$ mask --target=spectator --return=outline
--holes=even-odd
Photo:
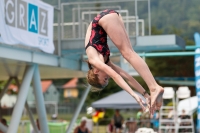
[[[82,117],[81,121],[80,126],[77,126],[74,131],[74,133],[90,133],[87,127],[86,126],[87,118],[86,117]]]
[[[171,108],[168,114],[168,119],[173,119],[174,116],[176,112],[172,109]]]
[[[114,119],[111,119],[111,120],[106,129],[107,133],[115,133],[115,130]]]
[[[123,121],[123,117],[122,116],[119,112],[119,110],[116,110],[115,113],[114,117],[113,117],[115,125],[116,132],[121,133]]]
[[[189,119],[191,117],[187,115],[186,116],[186,112],[183,108],[182,113],[179,117],[182,119]]]
[[[186,114],[186,112],[183,108],[182,113],[179,117],[181,119],[190,119],[190,116]],[[186,129],[188,128],[183,128],[185,129],[179,129],[179,132],[192,132],[190,128]],[[192,124],[189,122],[182,122],[181,121],[180,126],[189,126]]]
[[[142,114],[141,125],[142,127],[146,127],[150,128],[150,114],[148,113],[144,113]]]
[[[142,109],[141,109],[137,112],[136,116],[137,122],[137,124],[140,128],[141,124],[142,113]]]
[[[132,118],[131,118],[127,120],[126,123],[126,131],[124,132],[129,133],[135,133],[137,128],[137,121],[136,121]]]
[[[40,133],[40,130],[39,119],[36,119],[36,125],[38,129],[38,132]],[[34,129],[33,128],[31,133],[36,133]]]
[[[8,127],[6,119],[2,118],[0,122],[5,126]],[[4,132],[0,130],[0,133],[4,133]]]
[[[157,132],[159,125],[159,112],[157,111],[155,111],[152,119],[152,122],[154,130],[156,130]]]

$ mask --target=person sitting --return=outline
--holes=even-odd
[[[111,119],[111,120],[106,129],[107,133],[115,133],[115,130],[114,119]]]
[[[86,117],[82,117],[80,125],[75,128],[74,133],[90,133],[87,127],[86,126],[87,118]]]
[[[141,125],[142,112],[142,109],[141,109],[137,112],[136,116],[137,122],[137,126],[140,127]]]
[[[155,111],[153,117],[151,121],[153,126],[154,130],[158,130],[159,126],[159,112],[157,111]]]
[[[135,133],[137,128],[137,121],[133,119],[135,118],[130,117],[132,118],[127,119],[126,123],[125,121],[126,128],[125,132],[126,130],[126,133]]]
[[[170,109],[167,117],[169,119],[173,119],[176,113],[173,109]]]
[[[183,108],[182,113],[179,117],[181,119],[190,119],[190,116],[186,114],[186,112]],[[189,126],[192,124],[189,122],[182,122],[181,121],[180,126]],[[182,129],[179,129],[180,132],[192,132],[189,127],[188,129],[186,128]]]

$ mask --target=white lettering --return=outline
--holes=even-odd
[[[24,16],[25,12],[24,11],[24,7],[21,3],[20,5],[20,26],[23,25],[21,26],[25,27]]]
[[[8,12],[7,10],[6,14],[6,19],[7,19],[9,23],[13,23],[14,19],[14,12],[12,10],[11,15],[12,17],[10,19]],[[8,11],[8,7],[10,4],[13,8],[14,4],[13,2],[9,0],[6,4],[6,11],[7,9]]]
[[[197,57],[195,60],[195,65],[196,67],[200,66],[200,57]]]
[[[194,60],[198,62],[200,61],[200,57],[198,57]]]
[[[199,78],[196,82],[196,88],[199,89],[200,89],[200,80]]]
[[[41,15],[43,16],[42,19],[41,31],[42,33],[46,33],[46,29],[45,31],[44,26],[46,18],[46,13],[42,12]]]
[[[199,67],[200,66],[200,62],[196,62],[195,67]]]
[[[48,38],[44,38],[38,37],[38,44],[44,46],[48,46],[49,44],[49,39]]]
[[[200,48],[198,48],[194,51],[197,53],[200,53]]]
[[[195,76],[200,76],[200,70],[196,70],[198,71],[195,71]]]
[[[29,27],[31,30],[32,24],[35,28],[36,31],[37,29],[36,21],[35,17],[34,10],[32,10],[31,19],[30,26]]]

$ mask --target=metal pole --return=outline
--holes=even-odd
[[[58,103],[55,103],[55,113],[57,116],[58,112]]]
[[[25,105],[26,109],[28,113],[29,117],[31,121],[31,123],[33,127],[35,132],[38,133],[39,133],[38,130],[38,129],[34,121],[34,119],[31,111],[27,102],[26,100]],[[18,79],[19,78],[14,78],[16,83],[18,87],[19,89],[20,87],[20,83]]]
[[[165,56],[169,57],[174,56],[172,57],[177,56],[190,56],[199,55],[200,53],[190,52],[162,52],[152,53],[148,53],[142,52],[144,53],[138,53],[139,56],[144,57],[167,57]],[[120,56],[122,54],[116,53],[118,54],[114,54],[110,57]],[[87,58],[88,57],[84,58],[87,59]]]
[[[32,113],[27,102],[26,101],[25,106],[27,111],[32,125],[35,133],[39,133],[39,131],[37,130],[39,130],[35,123]]]
[[[27,101],[26,100],[25,105],[26,109],[28,113],[28,115],[31,121],[31,123],[35,132],[38,133],[39,133],[38,130],[37,126],[35,124],[33,116],[31,111],[28,105]],[[20,84],[18,78],[14,78],[18,88],[20,88]]]
[[[103,1],[94,1],[80,2],[70,2],[62,3],[63,7],[65,5],[73,5],[82,4],[80,5],[89,4],[93,4],[100,3],[104,4],[109,3],[124,2],[132,2],[135,0],[117,0],[107,1],[109,0],[105,1],[101,0]],[[146,0],[136,0],[139,1],[148,1]]]
[[[97,133],[99,133],[99,126],[98,121],[96,124],[97,128],[95,129],[97,129]]]
[[[135,41],[135,45],[137,45],[137,41],[138,33],[138,20],[136,19],[138,19],[137,15],[138,17],[137,10],[137,0],[135,0],[135,16],[136,20],[135,29],[135,34],[136,38]]]
[[[10,77],[4,87],[0,95],[0,100],[1,100],[3,96],[8,88],[8,87],[10,84],[13,78],[11,77]]]
[[[79,34],[78,33],[78,38],[81,38],[81,20],[80,16],[81,18],[80,11],[80,5],[78,3],[77,7],[78,5],[78,21],[79,23],[78,28],[78,32]]]
[[[58,35],[57,33],[58,37],[57,40],[58,38],[58,56],[61,56],[61,10],[58,10]],[[58,8],[60,9],[61,2],[62,1],[58,0]]]
[[[36,107],[39,118],[39,121],[41,133],[49,133],[49,131],[47,123],[48,121],[47,122],[46,111],[45,106],[44,99],[42,91],[40,74],[39,72],[38,65],[35,66],[35,71],[33,75],[33,85],[35,97],[36,103]]]
[[[32,77],[34,72],[35,66],[33,65],[26,67],[25,73],[23,79],[19,92],[16,104],[15,105],[12,115],[11,121],[10,125],[8,129],[8,133],[17,133],[17,131],[20,121],[23,111],[23,110],[25,103],[28,93],[28,89],[29,89]]]
[[[150,4],[150,0],[148,0],[148,19],[149,23],[148,21],[149,27],[149,35],[151,35],[151,11]]]
[[[77,118],[81,110],[81,108],[82,108],[88,94],[90,90],[91,86],[89,84],[83,95],[81,98],[79,105],[77,107],[72,119],[67,129],[66,133],[70,133],[73,126],[75,122],[75,121]]]
[[[63,39],[64,31],[63,27],[64,29],[64,15],[63,17],[64,13],[63,15],[64,10],[63,12],[64,8],[62,3],[61,5],[61,22],[62,26],[61,31],[61,39]]]
[[[6,133],[8,129],[7,127],[0,122],[0,130]]]
[[[129,12],[127,12],[126,17],[126,26],[127,30],[126,28],[128,36],[130,34],[129,31],[129,21],[128,23],[129,17],[128,19],[129,15]]]
[[[200,53],[190,52],[161,52],[157,53],[138,53],[139,56],[152,57],[163,57],[168,56],[166,57],[174,56],[172,57],[177,56],[190,56],[199,55]]]
[[[89,21],[91,22],[92,21],[91,14],[89,14]],[[89,11],[91,11],[90,9]]]
[[[72,27],[72,33],[74,39],[76,37],[75,26],[75,11],[73,7],[72,12],[72,20],[73,24]]]

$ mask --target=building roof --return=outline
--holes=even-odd
[[[52,80],[43,80],[45,81],[41,81],[42,91],[43,93],[47,91],[49,87],[52,83]]]
[[[15,84],[10,84],[8,87],[8,89],[14,91],[14,92],[18,92],[18,86],[14,85]]]
[[[52,84],[52,80],[43,80],[45,81],[41,81],[42,91],[42,92],[46,92],[51,84]],[[18,90],[19,90],[17,85],[12,84],[11,83],[8,87],[9,90],[13,90],[14,92],[18,92]]]
[[[62,88],[66,89],[69,88],[76,88],[77,86],[78,78],[74,78],[72,79],[63,85]]]

